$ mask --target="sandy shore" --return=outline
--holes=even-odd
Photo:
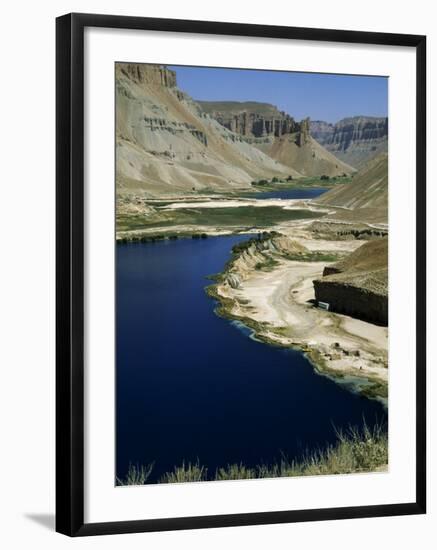
[[[313,280],[320,277],[327,262],[285,260],[275,253],[273,269],[267,270],[254,270],[254,264],[244,271],[244,276],[237,289],[221,282],[210,289],[210,293],[222,302],[222,313],[231,318],[240,320],[253,328],[256,336],[274,344],[302,349],[319,370],[341,381],[345,380],[364,390],[367,395],[383,399],[387,392],[388,370],[388,329],[346,316],[318,309],[313,305],[314,295]],[[356,239],[336,240],[335,229],[326,241],[310,229],[315,219],[283,221],[269,228],[289,237],[311,252],[344,254],[352,252],[364,242]],[[218,198],[205,196],[200,200],[190,200],[185,197],[155,208],[160,212],[191,208],[232,208],[244,206],[266,207],[275,206],[287,209],[301,209],[320,210],[326,215],[327,208],[316,207],[307,200],[291,199]],[[174,225],[117,232],[117,238],[141,238],[173,234],[181,237],[201,234],[215,236],[229,234],[241,231],[259,234],[260,228],[226,227],[216,227],[196,225]],[[328,227],[350,226],[352,222],[331,220],[321,217],[321,221]],[[382,224],[361,223],[365,227],[382,228]]]
[[[297,210],[304,209],[322,213],[326,213],[331,210],[327,207],[312,205],[309,200],[297,199],[282,199],[278,198],[261,200],[254,198],[243,198],[239,199],[211,199],[203,201],[179,201],[170,203],[156,208],[161,211],[194,208],[201,209],[246,207],[248,206],[260,208],[267,207],[279,207],[288,210]]]
[[[271,271],[248,270],[237,289],[223,282],[216,286],[217,296],[225,299],[227,314],[233,318],[252,321],[257,336],[277,344],[303,349],[312,361],[320,370],[333,376],[351,381],[356,380],[358,386],[373,387],[374,392],[382,397],[386,392],[388,377],[387,359],[388,353],[388,329],[363,321],[317,308],[313,305],[314,295],[313,280],[321,276],[327,262],[315,262],[282,260],[275,255],[276,265]],[[324,251],[351,252],[363,243],[361,241],[327,241],[312,239],[310,234],[304,232],[296,239],[313,251]]]

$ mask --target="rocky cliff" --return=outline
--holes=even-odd
[[[296,132],[300,130],[300,124],[295,121],[291,116],[284,112],[278,110],[276,106],[267,103],[251,102],[239,102],[225,101],[221,102],[211,101],[197,101],[203,111],[207,113],[225,127],[232,131],[243,136],[260,138],[268,136],[274,136],[279,137],[284,134],[288,134]]]
[[[364,163],[381,153],[387,151],[388,143],[388,117],[373,117],[357,116],[343,119],[335,124],[328,123],[323,121],[311,121],[310,125],[311,135],[322,145],[340,159],[357,168],[361,167]]]
[[[178,88],[175,72],[158,65],[116,63],[116,162],[117,194],[156,196],[212,190],[222,190],[251,188],[251,181],[261,178],[283,177],[290,174],[300,176],[253,146],[239,135],[227,129],[207,114],[186,94]]]
[[[276,263],[276,258],[280,258],[285,255],[304,255],[308,253],[308,249],[298,242],[287,236],[274,232],[266,232],[233,247],[233,257],[226,267],[220,282],[225,286],[229,286],[235,289],[252,274],[253,270],[270,270]]]
[[[372,241],[368,241],[345,259],[331,266],[325,268],[322,278],[314,280],[315,297],[317,301],[328,303],[330,311],[347,314],[368,321],[384,325],[388,325],[388,238],[384,238]]]
[[[214,102],[197,101],[202,110],[224,127],[241,136],[244,141],[250,144],[277,161],[304,176],[338,176],[354,172],[354,168],[337,158],[311,137],[311,125],[309,117],[299,122],[283,111],[279,111],[277,107],[268,103],[248,102],[234,102],[230,101]]]
[[[132,82],[137,84],[146,86],[175,88],[177,83],[176,80],[176,73],[164,66],[159,65],[141,64],[133,64],[121,63],[117,65],[117,76],[119,77],[123,75]]]

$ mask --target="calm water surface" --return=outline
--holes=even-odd
[[[278,460],[283,452],[290,458],[299,458],[308,450],[313,450],[335,441],[334,427],[345,428],[349,425],[362,425],[364,417],[369,425],[386,418],[386,413],[379,403],[361,398],[325,377],[319,376],[300,352],[281,350],[253,340],[233,323],[214,315],[214,301],[205,294],[204,287],[211,282],[204,277],[222,270],[233,245],[247,237],[227,236],[196,240],[191,239],[117,246],[117,476],[124,477],[130,463],[139,464],[156,462],[150,482],[155,482],[162,474],[185,461],[198,461],[212,471],[229,463],[242,462],[249,466]]]
[[[283,198],[281,199],[308,199],[315,198],[328,191],[328,188],[318,188],[308,187],[308,188],[278,189],[273,191],[269,191],[258,193],[255,195],[251,195],[253,198],[262,199]]]

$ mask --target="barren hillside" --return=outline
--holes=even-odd
[[[304,176],[336,176],[353,173],[355,169],[337,158],[311,137],[311,124],[308,118],[298,122],[293,117],[269,103],[221,101],[211,102],[198,101],[201,108],[224,127],[242,136],[246,142],[252,145],[275,160]]]
[[[336,218],[348,219],[374,221],[386,222],[388,214],[388,155],[384,152],[368,163],[355,175],[351,183],[337,186],[321,196],[314,201],[318,204],[328,205],[341,208],[337,213]],[[351,211],[349,216],[347,211]]]
[[[176,74],[165,67],[156,65],[117,63],[116,68],[116,129],[117,193],[145,192],[152,196],[208,190],[226,190],[234,188],[249,188],[251,181],[258,178],[289,175],[300,176],[297,172],[290,170],[246,142],[238,135],[225,128],[212,118],[201,112],[197,104],[186,94],[177,88]]]

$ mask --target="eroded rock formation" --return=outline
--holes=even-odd
[[[302,120],[300,124],[299,132],[297,138],[297,144],[301,147],[302,147],[310,141],[310,120],[311,119],[307,118],[303,120]]]
[[[388,325],[388,238],[384,238],[367,242],[343,260],[332,266],[326,267],[322,278],[313,281],[316,301],[329,304],[329,310],[339,313],[343,313],[354,317],[383,325]]]
[[[301,146],[308,142],[310,134],[310,120],[309,117],[298,123],[292,116],[283,111],[279,111],[276,106],[267,103],[249,102],[237,102],[225,101],[221,102],[205,101],[198,101],[202,110],[207,113],[223,126],[233,132],[248,138],[280,137],[292,134],[296,134],[296,143]]]
[[[340,159],[357,168],[378,154],[387,151],[388,135],[388,117],[372,117],[358,116],[343,119],[335,124],[328,123],[323,121],[311,121],[310,125],[311,131],[311,135],[321,144]]]
[[[164,66],[149,64],[139,64],[128,63],[124,64],[119,64],[120,68],[120,72],[130,79],[130,80],[139,84],[146,84],[150,86],[162,86],[170,88],[176,87],[176,73]]]
[[[261,179],[282,178],[291,173],[293,177],[299,174],[280,164],[236,134],[226,129],[210,116],[202,112],[198,104],[187,94],[177,87],[176,73],[163,66],[146,64],[116,63],[116,81],[117,193],[126,195],[146,193],[153,196],[208,190],[226,190],[232,187],[244,189],[250,188],[252,180]]]

